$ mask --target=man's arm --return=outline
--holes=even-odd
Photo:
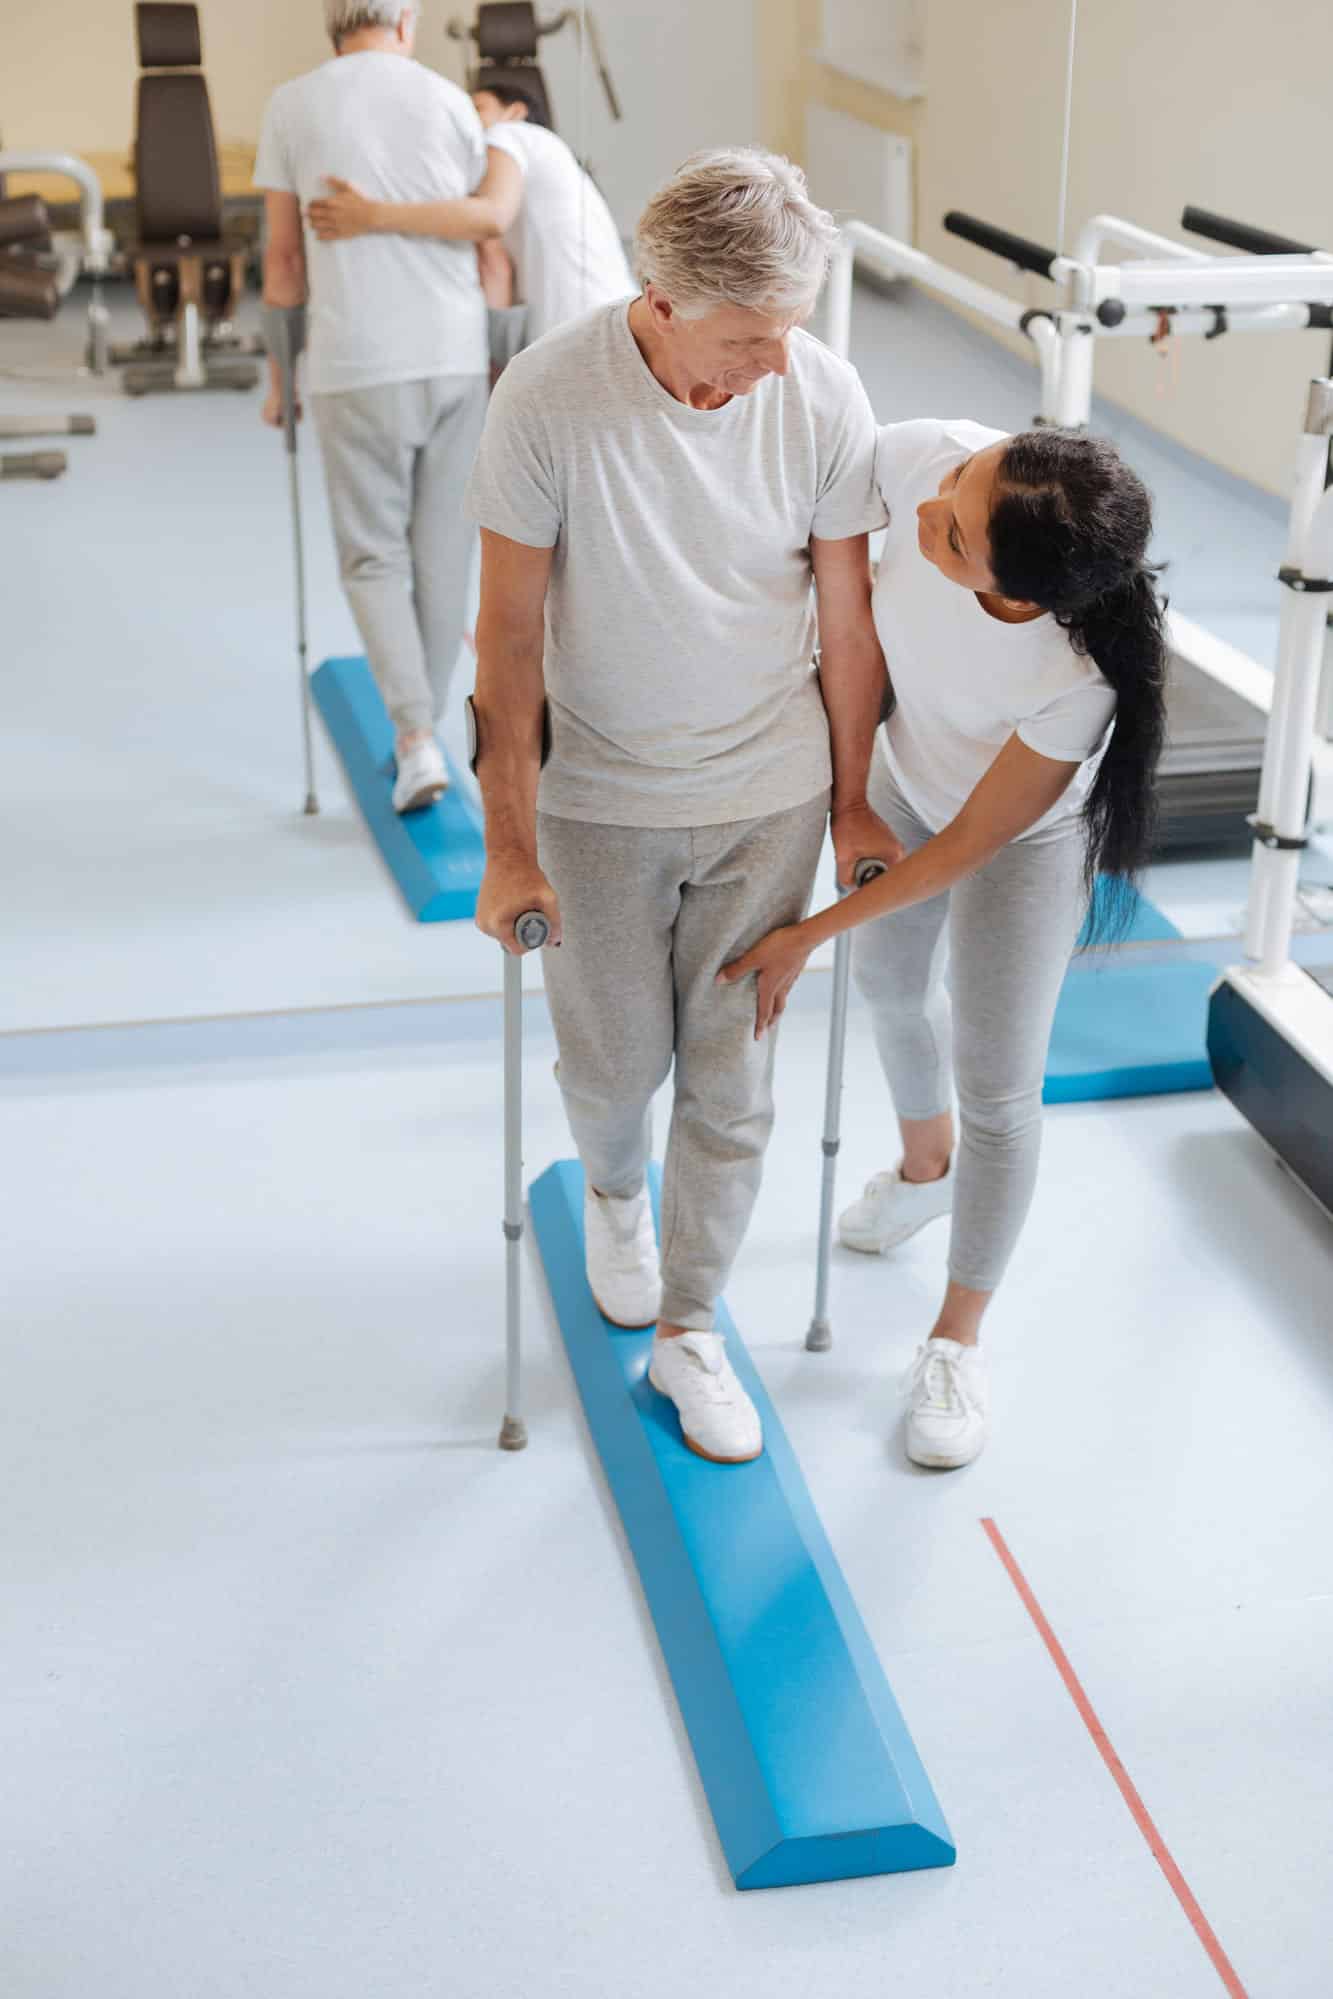
[[[331,176],[325,179],[330,192],[311,202],[307,216],[319,241],[334,241],[370,233],[392,233],[454,241],[486,241],[502,235],[512,224],[522,203],[523,171],[512,155],[497,148],[487,148],[488,171],[473,194],[459,199],[419,203],[395,203],[370,200],[346,182]]]
[[[560,920],[557,899],[537,859],[536,814],[544,728],[544,606],[554,550],[529,546],[482,528],[481,600],[476,630],[477,672],[474,702],[479,752],[477,770],[484,806],[486,869],[477,907],[476,925],[511,951],[517,950],[513,932],[517,918],[531,908],[543,912],[552,924],[551,944],[560,943]]]
[[[887,684],[885,663],[873,622],[867,533],[836,540],[811,539],[811,549],[818,608],[821,692],[829,722],[833,769],[831,825],[840,883],[850,886],[857,861],[872,857],[895,863],[904,850],[867,804],[867,787],[876,731],[882,714]]]
[[[307,276],[299,198],[291,192],[267,190],[265,194],[266,241],[263,264],[263,302],[283,309],[305,304],[308,293]],[[270,390],[263,413],[266,423],[281,424],[281,375],[276,357],[269,355]]]

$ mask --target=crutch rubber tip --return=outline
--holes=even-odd
[[[303,809],[306,816],[318,815],[320,810],[319,802],[317,796],[312,792],[307,794]]]
[[[828,1321],[816,1319],[812,1321],[806,1336],[805,1345],[807,1352],[827,1352],[832,1346],[832,1332]]]
[[[516,1452],[525,1448],[528,1441],[527,1429],[523,1419],[506,1416],[503,1420],[498,1441],[499,1449]]]

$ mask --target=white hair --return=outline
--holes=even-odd
[[[329,38],[336,46],[349,35],[365,28],[394,28],[404,13],[418,14],[417,0],[324,0],[324,12],[326,28]]]
[[[803,172],[786,158],[753,148],[726,148],[697,152],[652,198],[638,223],[633,251],[640,282],[654,284],[685,319],[695,319],[727,303],[753,310],[798,311],[812,304],[822,283],[838,232],[833,217],[810,200]]]

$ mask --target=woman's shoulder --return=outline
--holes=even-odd
[[[876,454],[876,481],[886,502],[892,507],[894,496],[939,468],[940,475],[951,465],[1007,435],[1003,430],[989,428],[969,419],[918,418],[882,426],[878,434]]]

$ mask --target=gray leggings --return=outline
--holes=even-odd
[[[463,636],[476,535],[464,497],[486,417],[488,394],[486,375],[445,376],[316,395],[311,400],[321,445],[343,586],[388,713],[399,732],[430,730],[443,715]]]
[[[1030,1207],[1039,1161],[1044,1071],[1056,1001],[1085,910],[1083,825],[1076,817],[1053,830],[1012,843],[976,874],[944,894],[855,931],[852,973],[870,1008],[878,1049],[899,1118],[924,1121],[951,1110],[956,1079],[960,1134],[949,1263],[950,1278],[968,1288],[991,1292],[1004,1273]],[[912,852],[930,837],[929,830],[912,811],[877,751],[869,788],[870,803]]]
[[[827,795],[767,818],[686,829],[639,828],[578,822],[538,815],[540,861],[560,899],[565,942],[546,955],[545,984],[559,1050],[559,1078],[570,1124],[589,1182],[607,1195],[630,1196],[641,1188],[651,1147],[650,1102],[675,1066],[675,1090],[662,1190],[662,1318],[685,1328],[708,1329],[752,1212],[773,1122],[774,1033],[755,1041],[755,982],[718,987],[715,973],[776,927],[800,920],[808,905],[827,820]]]

